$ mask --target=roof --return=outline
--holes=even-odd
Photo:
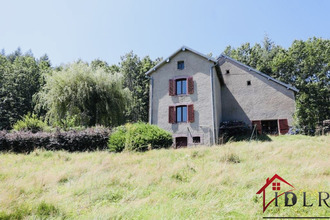
[[[170,62],[171,59],[180,52],[185,50],[189,51],[206,59],[209,61],[216,63],[217,63],[217,59],[208,56],[201,53],[186,46],[182,46],[176,51],[168,57],[162,61],[145,73],[147,75],[148,75],[155,71],[164,64]]]
[[[221,54],[218,58],[218,60],[223,59],[227,59],[233,62],[234,62],[239,65],[246,68],[250,71],[252,71],[268,79],[269,80],[273,81],[283,86],[296,92],[299,92],[299,90],[293,86],[280,81],[275,79],[272,77],[253,68],[238,61],[230,57],[223,54]]]
[[[275,174],[270,180],[268,178],[266,182],[266,184],[256,193],[259,194],[265,190],[268,186],[270,184],[276,179],[277,179],[285,183],[294,188],[292,185],[279,176],[280,175]]]

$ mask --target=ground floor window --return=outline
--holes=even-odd
[[[199,136],[195,136],[194,138],[193,136],[193,143],[196,144],[200,144],[201,140]]]
[[[176,136],[175,141],[176,148],[185,147],[187,147],[188,141],[187,142],[187,137],[177,137]]]

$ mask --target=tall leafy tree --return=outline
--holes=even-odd
[[[290,48],[287,50],[287,54],[277,60],[282,59],[279,66],[275,66],[273,67],[281,73],[286,73],[289,82],[295,85],[300,91],[297,95],[297,113],[296,113],[298,121],[305,133],[309,133],[314,131],[316,125],[327,119],[330,119],[330,40],[325,40],[321,38],[316,38],[314,37],[306,41],[298,40],[294,41]]]
[[[63,126],[67,120],[71,120],[74,125],[79,126],[93,126],[97,124],[108,126],[117,126],[125,121],[124,114],[126,108],[129,102],[130,93],[127,89],[123,89],[123,77],[120,73],[110,74],[101,67],[96,68],[82,62],[77,62],[72,64],[65,66],[59,71],[54,70],[50,75],[46,76],[46,82],[42,89],[38,94],[37,99],[39,104],[38,107],[43,108],[47,110],[46,118],[51,124]]]
[[[124,86],[128,88],[132,93],[132,99],[129,107],[126,113],[127,119],[129,121],[144,121],[144,122],[148,121],[149,96],[149,80],[146,76],[145,73],[156,64],[160,60],[152,61],[149,56],[144,57],[142,60],[132,51],[121,57],[120,70],[124,77]]]
[[[143,121],[147,122],[148,120],[149,106],[149,91],[150,85],[149,80],[146,76],[145,73],[149,70],[155,65],[157,61],[152,61],[148,55],[141,60],[140,74],[137,80],[138,81],[138,85],[136,86],[137,98],[138,105],[137,106],[139,113],[138,113],[140,116],[140,120]]]
[[[277,45],[266,35],[263,40],[262,44],[256,43],[252,48],[250,43],[245,43],[240,46],[241,47],[235,48],[228,46],[223,53],[239,61],[256,69],[260,71],[268,74],[273,77],[276,77],[276,73],[272,70],[272,61],[283,48]]]
[[[114,64],[112,65],[110,65],[106,62],[99,59],[96,59],[92,61],[91,64],[90,64],[93,69],[102,68],[107,72],[110,73],[116,73],[120,72],[120,68],[119,66]]]
[[[33,103],[32,98],[35,93],[39,91],[42,72],[38,62],[30,51],[22,56],[21,49],[17,49],[14,53],[7,55],[9,56],[0,55],[0,82],[1,86],[0,91],[0,129],[10,129],[12,125],[24,115],[33,110]]]

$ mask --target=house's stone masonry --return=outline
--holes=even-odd
[[[156,124],[160,127],[173,133],[173,137],[177,137],[184,136],[188,137],[188,144],[192,145],[192,136],[200,136],[202,143],[208,145],[214,140],[213,135],[213,126],[211,92],[210,68],[215,64],[187,50],[181,52],[174,57],[151,75],[153,79],[153,95],[152,124]],[[194,104],[195,123],[182,123],[170,124],[168,121],[168,109],[170,105],[175,105],[179,104]],[[169,96],[169,79],[180,76],[193,76],[194,84],[194,94],[179,96]],[[186,67],[182,70],[177,70],[177,61],[184,61]],[[215,72],[214,66],[213,71]]]
[[[241,65],[230,59],[219,58],[219,60],[209,59],[195,51],[183,48],[168,59],[147,73],[151,77],[150,102],[150,111],[149,122],[173,133],[174,142],[176,137],[187,137],[189,147],[193,145],[193,136],[199,136],[201,139],[201,144],[208,145],[217,144],[219,133],[219,126],[222,121],[235,120],[240,120],[250,125],[252,120],[270,120],[287,119],[290,126],[293,122],[293,115],[295,111],[295,99],[293,90],[261,75]],[[173,124],[169,123],[169,106],[194,104],[194,123],[177,123]],[[193,76],[194,86],[194,93],[185,95],[173,96],[169,96],[169,80],[181,77],[188,77]],[[184,70],[178,70],[177,66],[177,61],[184,61]],[[247,81],[251,81],[251,85],[247,85]]]
[[[293,115],[295,111],[295,99],[293,91],[252,71],[247,70],[228,60],[220,66],[225,85],[221,86],[222,94],[222,110],[223,120],[227,121],[232,120],[241,120],[248,124],[253,120],[288,119],[289,125],[292,125],[293,121]],[[247,85],[247,80],[251,81],[251,86]],[[226,74],[226,70],[230,70],[230,74]]]

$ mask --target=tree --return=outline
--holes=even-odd
[[[130,93],[127,89],[123,89],[123,77],[120,73],[109,74],[101,67],[96,68],[82,62],[77,62],[66,66],[62,69],[58,71],[54,70],[50,75],[46,76],[46,82],[42,89],[37,96],[38,104],[38,108],[45,108],[47,111],[46,118],[51,124],[63,126],[66,120],[73,120],[74,126],[93,126],[97,124],[107,126],[117,126],[125,121],[124,114],[126,108],[129,102]]]
[[[102,68],[107,72],[110,73],[116,73],[120,72],[120,67],[114,64],[110,66],[109,67],[108,63],[99,59],[96,59],[92,61],[91,64],[90,64],[93,69]]]
[[[133,122],[141,121],[146,122],[148,121],[149,97],[149,80],[146,76],[145,73],[156,64],[159,60],[152,61],[149,56],[144,57],[142,60],[135,54],[131,51],[132,52],[128,53],[121,57],[120,70],[124,77],[124,86],[128,88],[132,93],[132,99],[129,107],[126,113],[127,120]]]
[[[35,93],[39,91],[41,75],[40,67],[33,55],[31,51],[22,56],[21,49],[16,49],[18,50],[8,56],[0,55],[0,125],[0,129],[10,129],[14,123],[33,109],[33,105],[32,98]]]
[[[287,75],[289,76],[290,83],[294,84],[300,91],[297,95],[297,117],[299,125],[300,125],[306,134],[314,131],[317,124],[322,122],[323,120],[330,119],[330,40],[326,40],[314,37],[309,39],[306,41],[299,40],[294,41],[290,48],[288,49],[286,62],[282,62],[285,68],[278,68],[278,70],[282,72],[287,71]],[[290,69],[286,67],[290,65]]]
[[[266,35],[263,40],[262,45],[258,43],[251,47],[250,43],[245,43],[236,49],[230,46],[227,46],[224,52],[224,54],[229,56],[247,65],[252,67],[273,77],[276,77],[276,73],[273,72],[272,65],[272,61],[283,48],[277,45]]]
[[[150,85],[149,80],[146,76],[145,73],[149,70],[154,66],[156,62],[152,61],[149,56],[145,56],[141,61],[140,73],[138,79],[137,77],[138,82],[138,86],[136,86],[137,97],[138,105],[138,111],[140,116],[140,120],[146,122],[148,121],[149,107],[149,91]]]

